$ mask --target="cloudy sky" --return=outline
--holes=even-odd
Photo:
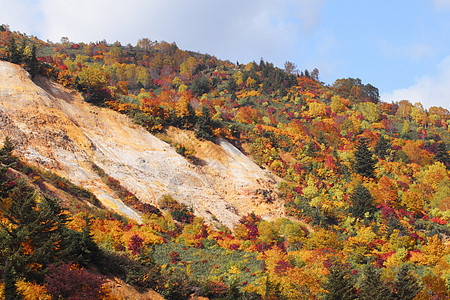
[[[420,101],[425,107],[440,106],[450,109],[450,0],[384,0],[372,1],[350,0],[227,0],[126,0],[0,0],[0,24],[8,24],[12,30],[34,35],[44,40],[60,41],[61,37],[68,37],[72,42],[106,41],[136,44],[139,38],[147,37],[152,40],[176,42],[180,49],[197,51],[235,62],[245,63],[262,58],[282,68],[285,61],[292,61],[301,69],[319,68],[320,79],[329,85],[339,78],[354,77],[378,87],[383,101],[391,102],[407,99],[414,103]]]

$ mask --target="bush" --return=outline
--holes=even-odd
[[[191,86],[191,88],[194,94],[196,94],[200,96],[210,91],[210,82],[208,78],[204,77],[199,77],[194,80]]]
[[[159,205],[160,205],[161,209],[167,209],[171,215],[173,219],[174,219],[179,222],[186,223],[192,223],[194,219],[194,215],[192,209],[188,208],[186,205],[179,203],[169,195],[164,195],[160,201]]]
[[[47,291],[56,298],[60,297],[64,299],[85,299],[100,299],[106,295],[104,290],[102,290],[102,286],[105,281],[106,280],[102,277],[91,273],[84,269],[77,266],[64,263],[58,266],[53,264],[49,266],[49,271],[45,278],[47,282]]]

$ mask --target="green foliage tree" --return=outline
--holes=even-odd
[[[355,287],[355,281],[347,271],[344,265],[336,260],[334,260],[329,270],[329,274],[326,276],[327,280],[323,285],[323,287],[327,292],[322,299],[329,300],[354,299],[357,299],[357,291]]]
[[[210,114],[209,109],[206,105],[202,107],[202,112],[199,118],[198,119],[196,126],[196,137],[200,138],[201,139],[212,140],[214,139],[214,135],[212,131],[213,123]]]
[[[5,266],[3,270],[3,280],[4,286],[3,295],[5,300],[18,300],[22,299],[20,292],[18,292],[16,284],[17,279],[17,275],[12,264],[10,259],[7,259],[6,262]]]
[[[365,218],[366,212],[373,213],[375,209],[373,203],[373,199],[368,189],[361,184],[359,181],[349,198],[352,203],[349,208],[349,213],[351,213],[353,217],[361,218]]]
[[[265,294],[263,299],[266,300],[281,300],[285,299],[281,292],[281,285],[282,284],[273,282],[268,276],[266,279]]]
[[[414,299],[416,295],[420,292],[422,288],[419,282],[415,277],[410,270],[410,267],[406,264],[402,265],[397,274],[394,282],[393,287],[396,299],[409,300]]]
[[[375,178],[375,173],[374,173],[376,161],[373,159],[372,154],[368,147],[368,142],[366,138],[359,138],[354,155],[353,168],[354,172],[368,178]]]
[[[185,128],[190,129],[197,123],[197,117],[195,111],[195,110],[190,103],[188,103],[187,108],[188,114],[183,117],[183,121],[184,125]]]
[[[7,55],[7,60],[12,63],[17,64],[21,63],[22,56],[20,53],[15,40],[14,37],[11,37],[9,41],[8,41],[6,53]]]
[[[39,197],[33,189],[27,185],[24,181],[20,180],[9,193],[9,197],[1,200],[1,208],[3,215],[7,222],[0,225],[2,238],[0,242],[0,251],[8,257],[10,257],[12,266],[17,272],[32,280],[38,281],[42,280],[42,273],[46,267],[59,252],[59,243],[61,239],[57,218],[46,206],[49,199],[45,197]],[[43,267],[36,267],[38,265]]]
[[[5,165],[7,167],[12,165],[16,160],[14,156],[12,155],[12,151],[15,149],[14,145],[9,137],[10,136],[6,136],[4,140],[2,148],[0,150],[0,163]]]
[[[210,80],[206,77],[198,77],[200,78],[196,78],[192,83],[191,88],[193,93],[200,96],[210,91]]]
[[[233,79],[235,78],[230,78],[232,79],[228,80],[227,86],[227,90],[231,93],[237,92],[236,91],[238,87],[238,85],[237,85],[235,80]]]
[[[358,295],[360,300],[386,300],[393,299],[391,292],[385,283],[381,278],[381,270],[372,264],[369,264],[364,266],[359,287],[360,291]]]
[[[317,154],[317,152],[315,148],[315,144],[314,141],[311,140],[308,144],[306,151],[306,155],[310,157],[315,157]]]
[[[380,157],[382,159],[383,159],[388,155],[388,151],[391,147],[391,146],[387,140],[382,136],[384,135],[380,135],[380,137],[377,142],[374,149],[374,153]]]
[[[81,232],[71,231],[70,234],[70,242],[67,248],[67,257],[73,262],[81,265],[85,267],[95,265],[101,265],[102,261],[102,257],[101,252],[97,244],[94,242],[92,233],[90,228],[92,223],[92,218],[87,213],[84,218],[85,224]]]
[[[36,55],[37,55],[37,48],[36,44],[33,44],[31,48],[31,52],[30,56],[27,61],[27,68],[32,78],[33,78],[39,73],[40,65]]]
[[[317,143],[321,144],[322,145],[327,146],[327,141],[324,136],[322,131],[320,131],[318,136],[317,139]]]
[[[68,214],[62,209],[57,200],[45,196],[41,196],[23,180],[17,180],[8,176],[7,171],[8,166],[2,166],[0,170],[0,210],[5,221],[0,223],[0,251],[3,257],[8,257],[9,268],[28,279],[35,281],[42,281],[46,266],[56,259],[62,259],[67,258],[68,245],[70,241],[66,225],[69,220]],[[0,151],[3,157],[11,155],[13,144],[6,138],[4,145]],[[0,263],[6,263],[0,259]]]
[[[450,170],[450,156],[447,150],[447,148],[445,142],[441,141],[438,145],[437,149],[436,150],[435,160],[440,162],[444,164],[448,170],[449,168]]]

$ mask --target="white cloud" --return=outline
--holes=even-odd
[[[295,52],[295,41],[316,29],[320,19],[321,10],[326,0],[286,0],[280,1],[260,0],[238,1],[198,0],[194,1],[176,0],[157,1],[153,0],[130,0],[126,1],[110,0],[38,0],[38,6],[43,16],[41,31],[42,38],[57,41],[65,35],[72,41],[96,41],[105,39],[110,42],[118,40],[125,44],[130,43],[135,44],[139,38],[146,37],[155,40],[175,41],[183,49],[210,53],[224,59],[238,59],[242,62],[257,60],[261,57],[280,65]],[[273,61],[275,57],[280,57],[278,61]]]
[[[411,103],[420,102],[422,103],[424,107],[428,108],[432,106],[439,106],[450,109],[450,56],[447,56],[437,67],[437,73],[433,76],[424,76],[417,80],[415,84],[407,88],[394,90],[390,93],[382,94],[381,99],[386,102],[405,100],[409,100]]]
[[[433,4],[436,9],[450,9],[450,0],[433,0]]]

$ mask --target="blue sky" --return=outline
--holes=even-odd
[[[220,58],[242,63],[263,59],[283,68],[284,61],[292,61],[301,69],[319,68],[321,80],[330,85],[338,78],[354,77],[378,87],[383,101],[391,102],[406,99],[413,103],[420,101],[425,107],[440,106],[450,109],[450,0],[370,1],[340,0],[249,0],[245,1],[201,0],[124,0],[0,0],[0,23],[8,24],[13,30],[35,35],[44,40],[58,41],[64,36],[75,42],[99,41],[105,39],[109,42],[119,41],[123,44],[136,44],[139,38],[146,37],[152,40],[175,42],[182,49],[212,54]]]

